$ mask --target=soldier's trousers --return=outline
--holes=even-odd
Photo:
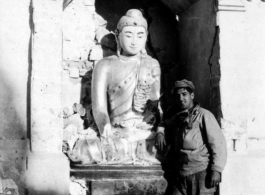
[[[215,193],[216,189],[216,187],[210,187],[211,177],[210,171],[205,170],[188,176],[183,177],[179,177],[175,186],[173,193],[173,195],[212,195]]]

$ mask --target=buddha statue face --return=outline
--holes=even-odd
[[[124,26],[118,37],[119,43],[122,49],[122,53],[120,54],[127,56],[133,56],[139,54],[144,47],[145,49],[145,46],[147,38],[147,33],[144,27],[142,26]]]
[[[118,55],[123,54],[121,55],[130,56],[134,56],[138,54],[142,51],[142,53],[146,53],[145,49],[145,45],[147,38],[147,22],[145,18],[143,17],[142,12],[136,9],[129,9],[124,16],[122,16],[117,25],[116,36],[118,44]]]

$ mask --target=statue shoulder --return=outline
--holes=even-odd
[[[101,70],[99,71],[105,70],[110,68],[112,63],[116,60],[118,60],[118,57],[115,55],[111,56],[109,56],[104,58],[97,62],[94,69],[96,69],[93,71]]]
[[[112,66],[114,59],[115,61],[115,56],[108,56],[110,57],[106,57],[97,62],[94,68],[93,73],[93,78],[96,79],[101,80],[99,79],[104,80],[105,78],[106,82],[109,78],[111,74],[111,64]]]
[[[154,76],[159,75],[161,75],[161,70],[160,65],[158,61],[158,60],[155,59],[148,55],[147,54],[147,59],[148,57],[151,62],[152,75]]]

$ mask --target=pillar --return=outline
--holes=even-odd
[[[219,0],[217,23],[219,26],[220,32],[219,36],[220,44],[220,63],[221,75],[220,84],[221,104],[221,108],[223,116],[221,120],[221,125],[224,131],[225,136],[227,140],[229,153],[243,154],[247,154],[247,134],[248,112],[247,108],[248,94],[246,88],[248,80],[248,67],[246,51],[246,29],[245,22],[246,8],[242,0]]]
[[[33,12],[33,20],[34,26],[33,33],[32,58],[31,93],[31,154],[28,159],[27,183],[27,187],[30,195],[50,194],[65,195],[69,193],[69,163],[66,157],[62,152],[62,137],[63,129],[62,106],[62,22],[63,0],[32,0]]]
[[[243,105],[247,102],[246,93],[243,89],[245,88],[247,80],[246,79],[247,72],[246,47],[245,10],[246,12],[245,6],[241,0],[219,0],[218,13],[218,23],[220,30],[220,55],[221,77],[220,85],[221,87],[221,98],[223,117],[226,120],[241,125],[247,118],[246,111]]]

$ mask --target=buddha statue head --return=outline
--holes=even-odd
[[[140,11],[136,9],[131,9],[127,11],[127,13],[123,16],[122,16],[117,25],[116,36],[117,46],[118,44],[117,51],[118,55],[133,56],[137,55],[140,53],[146,54],[145,46],[147,38],[148,33],[147,28],[147,22]]]

